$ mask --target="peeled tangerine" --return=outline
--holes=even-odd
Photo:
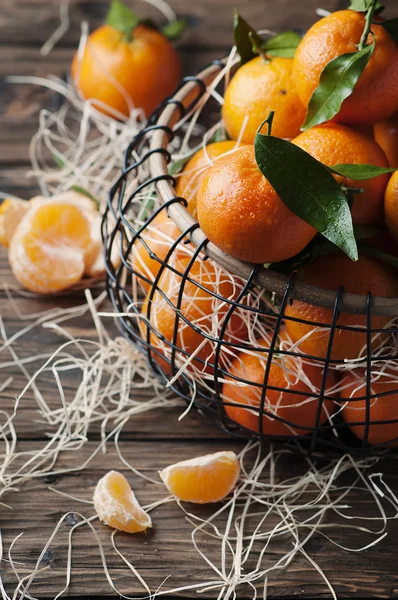
[[[183,501],[201,504],[217,502],[226,497],[234,487],[239,477],[240,467],[238,459],[235,453],[230,451],[222,451],[216,453],[198,457],[188,460],[179,462],[166,468],[160,472],[160,476],[170,492],[179,499]]]
[[[84,275],[95,276],[99,275],[105,271],[100,233],[101,218],[93,201],[77,192],[66,192],[50,198],[35,197],[28,204],[29,208],[21,214],[20,220],[10,236],[9,259],[14,276],[26,289],[39,293],[54,293],[68,288],[77,283]]]
[[[131,533],[141,532],[152,526],[151,518],[140,506],[127,480],[121,473],[112,470],[99,480],[93,495],[94,507],[98,516],[103,523],[120,531]]]

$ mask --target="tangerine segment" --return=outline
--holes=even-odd
[[[231,451],[222,451],[179,462],[166,468],[160,472],[160,476],[170,492],[179,499],[183,501],[201,504],[218,502],[226,497],[233,489],[238,479],[240,471],[240,465],[236,454]]]
[[[6,247],[8,247],[18,225],[29,208],[29,202],[15,198],[6,198],[2,203],[0,207],[0,244]]]
[[[177,176],[176,195],[185,198],[188,202],[188,210],[194,215],[196,214],[197,202],[197,193],[203,179],[209,168],[213,165],[216,160],[227,153],[230,153],[245,144],[238,144],[233,140],[227,140],[216,142],[209,144],[195,153],[185,166],[182,173]]]
[[[396,371],[387,369],[371,377],[371,394],[376,396],[370,399],[369,426],[367,441],[370,445],[387,444],[392,447],[398,446],[398,408],[398,380]],[[346,402],[342,411],[343,418],[350,427],[351,431],[361,440],[365,439],[366,409],[367,403],[365,399],[354,400],[366,396],[366,374],[364,370],[348,372],[342,379],[344,386],[340,393],[342,403]],[[377,424],[376,421],[390,421],[396,420],[396,423],[383,423]],[[352,423],[361,423],[353,426]]]
[[[394,168],[398,168],[398,112],[388,120],[374,124],[374,137],[376,141],[384,151],[388,159],[390,166]]]
[[[369,164],[381,167],[388,167],[386,156],[377,143],[370,137],[345,126],[332,123],[328,123],[310,129],[297,136],[292,142],[324,164],[330,166],[346,163],[351,164]],[[337,176],[336,180],[348,187],[363,188],[363,193],[355,194],[352,209],[352,215],[354,223],[363,224],[374,224],[381,221],[383,213],[383,203],[384,193],[390,175],[385,174],[366,180],[352,180]]]
[[[372,31],[366,43],[371,44],[375,38],[375,48],[369,61],[350,96],[345,99],[334,120],[348,124],[374,123],[389,118],[398,108],[397,90],[398,86],[398,49],[394,41],[381,24],[372,23]],[[356,52],[365,26],[365,15],[352,10],[341,10],[319,20],[305,34],[295,53],[293,68],[293,78],[302,102],[307,107],[313,92],[319,84],[321,73],[326,65],[333,59],[342,54]]]
[[[262,57],[256,57],[239,68],[227,88],[225,94],[222,114],[227,131],[231,138],[237,140],[242,132],[242,142],[253,144],[257,130],[261,124],[268,116],[271,110],[276,112],[273,122],[273,135],[284,138],[292,138],[299,134],[301,125],[304,121],[306,110],[299,97],[292,75],[293,59],[276,57],[266,62]]]
[[[129,533],[134,533],[143,531],[152,526],[151,518],[148,513],[141,508],[126,478],[119,472],[112,470],[99,480],[95,489],[93,497],[95,510],[101,521],[117,530]]]
[[[365,295],[369,292],[376,296],[393,297],[398,296],[398,287],[396,274],[393,268],[371,257],[364,255],[360,256],[358,261],[354,262],[342,253],[334,253],[327,256],[318,258],[311,264],[300,269],[298,273],[299,280],[311,285],[332,290],[336,293],[341,286],[349,293]],[[317,358],[326,358],[330,336],[330,327],[333,321],[333,310],[294,300],[286,308],[286,330],[294,343],[299,343],[300,351]],[[335,328],[331,354],[331,360],[355,359],[366,354],[367,336],[367,316],[341,312],[336,321],[337,325],[356,327],[356,330]],[[386,317],[373,316],[371,323],[372,328],[377,329],[385,327],[390,319]],[[377,333],[372,335],[372,350],[380,344],[389,332],[385,334]],[[291,318],[299,319],[304,322],[291,320]],[[319,327],[311,322],[320,323]]]
[[[65,202],[50,201],[43,204],[36,204],[27,212],[16,230],[11,242],[9,253],[9,260],[14,275],[19,282],[30,291],[41,293],[52,293],[66,289],[80,280],[84,273],[85,265],[84,260],[85,252],[91,243],[90,224],[80,209],[76,206]]]
[[[323,373],[319,366],[304,363],[300,357],[290,357],[284,360],[274,360],[271,365],[267,385],[280,390],[266,388],[264,411],[268,412],[261,417],[263,434],[270,436],[283,436],[306,435],[312,432],[317,424],[317,417]],[[230,369],[231,377],[226,377],[222,395],[226,413],[230,418],[251,431],[259,432],[259,414],[268,355],[260,352],[255,355],[242,352],[232,363]],[[323,400],[318,424],[322,425],[334,411],[333,400],[327,399]],[[333,385],[334,379],[332,373],[327,377],[326,396]],[[287,423],[272,417],[274,415]],[[265,341],[260,344],[266,346]]]
[[[256,163],[253,146],[245,146],[230,155],[220,158],[209,170],[204,178],[198,193],[198,220],[206,236],[222,250],[235,258],[245,261],[262,264],[282,261],[299,253],[314,237],[316,230],[295,214],[281,200],[271,185],[261,172]]]

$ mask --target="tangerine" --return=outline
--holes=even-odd
[[[226,497],[233,489],[238,479],[240,471],[240,465],[236,453],[229,451],[222,451],[179,462],[169,466],[160,472],[160,476],[169,491],[182,501],[201,504],[218,502]]]
[[[319,161],[328,166],[346,163],[351,164],[369,164],[381,167],[388,167],[388,163],[383,151],[373,139],[359,132],[342,125],[331,123],[327,123],[312,128],[300,134],[292,142],[310,154]],[[366,180],[352,180],[337,176],[336,179],[347,187],[362,188],[364,193],[355,194],[352,209],[352,215],[354,223],[363,224],[373,224],[382,220],[384,192],[389,178],[388,173]]]
[[[0,244],[8,248],[12,238],[19,223],[29,208],[29,202],[15,198],[6,198],[2,203],[0,207]]]
[[[369,424],[367,440],[370,445],[385,444],[393,447],[398,446],[398,386],[397,373],[389,369],[379,371],[371,377],[371,385],[370,392],[372,396],[369,401]],[[343,387],[340,393],[342,403],[346,401],[342,411],[343,418],[349,425],[351,430],[359,439],[364,440],[365,436],[365,426],[367,418],[367,402],[365,398],[367,394],[366,375],[364,370],[357,371],[349,371],[342,379]],[[388,423],[388,421],[395,421],[395,423]]]
[[[374,38],[376,43],[371,57],[350,96],[345,99],[335,119],[338,122],[349,124],[374,123],[385,120],[394,114],[398,108],[398,49],[394,41],[381,24],[372,23],[372,33],[368,37],[367,44],[372,43]],[[314,91],[319,84],[321,74],[325,66],[336,57],[348,53],[356,52],[365,26],[365,15],[351,10],[341,10],[324,17],[310,27],[296,50],[293,67],[293,79],[302,102],[307,107]]]
[[[175,327],[178,326],[175,343],[177,350],[175,356],[178,367],[194,354],[193,363],[200,371],[212,372],[213,367],[209,362],[215,350],[215,342],[210,341],[204,334],[217,338],[230,304],[214,296],[214,293],[224,299],[235,300],[241,288],[232,277],[211,261],[197,258],[190,267],[191,256],[180,254],[174,257],[173,267],[179,274],[170,268],[165,269],[160,278],[151,300],[149,292],[142,306],[140,326],[143,339],[147,339],[147,326],[148,304],[150,309],[149,324],[154,330],[149,330],[149,343],[158,351],[153,353],[153,357],[168,375],[171,371],[170,361]],[[231,341],[240,341],[247,338],[247,328],[239,311],[235,309],[227,325],[224,338]],[[180,316],[176,324],[178,300],[182,283],[182,276],[189,267],[189,277],[185,283],[178,312]]]
[[[266,435],[281,436],[304,435],[310,433],[317,424],[317,415],[319,404],[318,397],[322,382],[322,368],[306,363],[300,358],[291,356],[286,358],[273,359],[270,368],[263,410],[267,412],[262,417],[262,432]],[[254,353],[241,352],[231,363],[230,372],[231,377],[226,377],[222,392],[225,411],[230,418],[251,431],[259,432],[259,413],[267,361],[269,353],[259,351]],[[333,400],[324,398],[318,425],[322,425],[333,412]],[[327,377],[326,395],[333,381],[332,376]],[[269,343],[263,340],[258,346],[269,347]]]
[[[97,514],[101,521],[117,530],[129,533],[134,533],[143,531],[152,526],[151,518],[140,506],[126,478],[120,473],[116,471],[110,471],[104,477],[100,479],[95,489],[93,497],[94,505]]]
[[[300,132],[300,127],[305,117],[306,110],[299,97],[292,75],[293,59],[277,57],[266,61],[261,57],[256,57],[240,67],[231,80],[225,92],[222,115],[229,136],[235,140],[241,137],[243,142],[253,144],[257,130],[261,124],[268,116],[271,110],[276,112],[273,122],[273,135],[284,138],[293,138]]]
[[[374,124],[374,137],[376,141],[384,151],[388,159],[390,167],[394,168],[398,168],[398,111],[390,119]]]
[[[128,117],[132,106],[142,109],[147,117],[164,98],[172,93],[180,80],[181,66],[179,57],[175,49],[161,33],[145,25],[141,24],[133,28],[130,41],[123,32],[109,25],[103,25],[89,35],[82,57],[77,51],[72,63],[72,80],[85,99],[95,101],[96,108],[107,115],[115,116],[115,112]]]
[[[253,146],[247,146],[239,149],[232,154],[218,159],[206,174],[198,191],[198,219],[201,227],[208,239],[228,254],[240,260],[256,263],[269,263],[281,261],[297,254],[309,243],[316,233],[315,229],[293,213],[282,201],[258,167],[255,159]]]
[[[312,263],[301,268],[298,272],[298,280],[310,285],[328,289],[337,292],[340,286],[344,286],[344,291],[362,295],[370,292],[374,295],[386,297],[397,297],[398,289],[396,274],[393,268],[369,256],[361,255],[355,263],[344,254],[333,253],[317,259]],[[298,343],[301,352],[319,358],[326,358],[330,335],[330,326],[333,321],[333,310],[299,301],[294,299],[286,310],[286,330],[293,342]],[[367,334],[366,335],[367,316],[342,312],[338,315],[331,353],[331,360],[355,359],[366,354]],[[371,319],[372,328],[380,329],[386,326],[389,320],[387,317],[375,316]],[[372,349],[377,347],[385,336],[373,333]],[[364,330],[339,329],[338,325],[355,327]],[[290,319],[299,319],[305,322],[295,321]],[[326,323],[328,327],[321,326]]]
[[[397,243],[398,241],[398,172],[394,172],[388,183],[385,193],[384,204],[385,218],[387,227],[391,235]]]

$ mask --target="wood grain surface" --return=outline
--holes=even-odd
[[[70,0],[70,29],[48,57],[41,56],[40,47],[59,23],[59,0],[0,0],[0,191],[28,198],[37,192],[35,180],[26,176],[29,165],[29,140],[36,131],[40,109],[54,107],[57,100],[52,93],[35,86],[7,84],[5,76],[18,74],[45,76],[50,73],[63,77],[67,72],[80,35],[80,23],[87,19],[92,29],[101,22],[109,4],[103,0]],[[12,510],[0,506],[0,524],[5,551],[15,536],[25,532],[14,547],[14,559],[24,564],[19,566],[22,575],[33,568],[45,543],[62,515],[70,513],[39,567],[47,567],[36,580],[30,591],[36,598],[51,599],[64,587],[68,534],[79,512],[88,517],[94,514],[92,506],[56,494],[51,488],[90,501],[97,481],[108,469],[117,468],[128,476],[143,505],[165,498],[165,489],[138,478],[121,463],[111,441],[106,454],[98,454],[84,471],[38,479],[1,498]],[[319,0],[195,0],[169,0],[179,16],[187,16],[190,27],[179,43],[186,75],[225,53],[232,42],[231,24],[233,7],[237,7],[245,18],[259,26],[273,30],[290,28],[305,29],[314,19]],[[119,444],[123,456],[146,475],[157,479],[157,470],[182,458],[227,448],[239,450],[243,443],[230,439],[211,423],[193,411],[181,421],[177,419],[186,405],[165,409],[160,418],[152,413],[137,415],[126,424]],[[166,579],[169,588],[212,579],[208,566],[194,550],[190,539],[192,528],[175,502],[158,507],[152,514],[155,526],[148,534],[133,536],[117,534],[116,543],[154,590]],[[314,536],[307,548],[330,580],[339,598],[398,598],[398,520],[390,521],[387,537],[379,544],[360,554],[344,552],[320,536]],[[9,337],[29,322],[19,317],[55,307],[66,308],[84,303],[83,294],[57,298],[30,298],[20,294],[10,272],[5,251],[0,251],[0,315]],[[85,526],[73,535],[73,577],[67,595],[77,598],[116,597],[105,578],[95,537]],[[270,577],[268,598],[331,598],[330,592],[321,577],[303,557],[299,557],[284,571]],[[18,450],[28,453],[44,445],[51,428],[39,417],[32,394],[28,393],[21,405],[15,422],[19,437]],[[112,549],[109,529],[94,521],[94,526],[105,548],[110,572],[120,592],[136,598],[146,593]],[[52,352],[60,345],[59,336],[48,328],[31,330],[15,347],[21,358]],[[10,354],[3,350],[0,356],[0,385],[11,376],[13,381],[0,396],[0,409],[10,412],[27,380],[16,367],[7,367]],[[61,454],[56,468],[61,469],[82,464],[98,445],[99,429],[93,426],[83,450]],[[376,465],[394,491],[398,494],[397,455],[393,453]],[[376,513],[368,497],[356,490],[347,499],[359,515],[370,517]],[[88,314],[66,325],[72,333],[95,338],[92,318]],[[47,375],[39,383],[50,407],[60,405],[55,379]],[[279,468],[277,476],[281,478],[306,467],[303,458],[290,456]],[[16,580],[8,562],[1,561],[0,571],[9,594],[15,593]],[[68,372],[64,378],[65,392],[72,394],[77,388],[79,377]],[[219,546],[211,537],[202,542],[214,561],[219,561]],[[358,531],[349,534],[352,547],[359,547],[372,540]],[[149,4],[135,0],[133,4],[139,14],[157,15]],[[335,10],[347,6],[342,0],[323,0],[322,9]],[[283,540],[269,550],[271,560],[287,550]],[[332,532],[335,542],[347,543],[347,531],[338,528]],[[398,0],[389,0],[386,15],[397,14]],[[209,508],[193,508],[197,516],[209,515]],[[241,598],[251,597],[251,590],[242,588],[239,592]],[[40,362],[39,358],[27,367],[31,375]],[[195,592],[182,592],[180,598],[196,598]],[[117,335],[113,320],[109,319],[106,326]],[[92,295],[102,292],[100,284]],[[215,591],[206,598],[216,598]]]

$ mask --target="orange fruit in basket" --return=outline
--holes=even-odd
[[[389,118],[398,108],[397,90],[398,86],[398,49],[393,39],[381,25],[371,24],[376,43],[372,56],[357,82],[351,95],[345,99],[335,120],[339,122],[350,124],[373,123]],[[314,91],[318,86],[321,73],[326,65],[333,59],[342,54],[356,52],[365,26],[365,15],[351,10],[341,10],[317,21],[307,32],[296,50],[293,67],[293,78],[301,101],[307,107]],[[366,43],[371,44],[374,38],[370,34]]]
[[[209,169],[219,157],[227,153],[231,153],[243,144],[237,145],[235,141],[231,140],[224,141],[216,142],[209,144],[195,153],[185,166],[181,174],[176,176],[177,181],[176,190],[176,195],[185,198],[188,202],[188,210],[195,216],[197,201],[197,193],[203,179]]]
[[[390,119],[374,124],[374,137],[376,141],[384,151],[391,167],[398,168],[398,111]]]
[[[321,367],[305,363],[298,357],[288,357],[284,358],[273,357],[267,385],[281,390],[267,388],[263,410],[270,414],[264,414],[262,418],[262,428],[265,435],[283,436],[306,435],[316,426],[316,419],[319,403],[317,396],[320,392],[322,380],[322,372]],[[259,431],[259,412],[268,354],[253,350],[250,354],[242,351],[233,361],[229,369],[231,377],[227,376],[223,386],[222,395],[225,411],[230,418],[246,428],[255,432]],[[333,401],[328,399],[323,401],[319,422],[321,426],[334,411]],[[326,394],[334,381],[331,374],[327,379]],[[269,348],[269,342],[260,341],[260,345]],[[274,418],[270,415],[286,420],[289,424]],[[240,382],[236,378],[245,381]]]
[[[300,134],[292,142],[310,154],[319,161],[328,166],[345,163],[352,164],[369,164],[382,167],[388,167],[388,163],[383,151],[373,139],[345,126],[332,123],[328,123],[310,129]],[[380,221],[382,217],[384,192],[390,175],[385,174],[366,180],[353,180],[335,176],[338,181],[348,187],[363,188],[363,193],[355,194],[352,210],[353,222],[360,224],[373,224]]]
[[[393,268],[369,256],[361,255],[358,261],[354,262],[342,253],[334,253],[317,259],[312,263],[300,269],[298,273],[297,279],[307,284],[327,289],[337,293],[338,287],[343,286],[345,291],[351,293],[365,295],[370,291],[373,295],[387,297],[394,297],[398,295],[398,286],[396,273]],[[299,301],[293,300],[286,310],[286,330],[294,343],[299,343],[299,348],[301,352],[315,357],[322,358],[326,357],[330,334],[330,327],[322,327],[323,324],[331,325],[333,318],[333,310]],[[338,360],[357,358],[366,354],[366,330],[367,316],[341,312],[337,320],[337,325],[344,326],[356,326],[364,331],[356,331],[336,328],[332,347],[331,358]],[[371,320],[371,328],[384,328],[390,319],[386,317],[374,316]],[[386,336],[382,334],[372,334],[372,349],[376,348]],[[294,321],[289,318],[300,319],[305,322]],[[316,325],[309,322],[320,324]]]
[[[371,377],[371,386],[370,393],[376,397],[370,398],[370,403],[368,443],[372,445],[387,444],[394,447],[398,444],[398,423],[398,383],[397,372],[391,369],[376,368]],[[347,423],[363,423],[356,425],[350,425],[350,429],[359,439],[364,440],[365,435],[366,411],[366,387],[366,372],[362,369],[355,371],[350,371],[342,377],[342,383],[345,387],[340,390],[341,401],[343,405],[342,416]],[[384,423],[376,424],[377,421],[390,421],[396,420],[396,423]],[[354,401],[348,401],[351,397]]]
[[[293,213],[282,201],[256,164],[253,145],[239,149],[231,155],[220,158],[206,173],[198,193],[198,219],[201,227],[209,240],[231,256],[245,261],[257,263],[269,263],[281,261],[297,254],[309,243],[316,233],[315,229]]]
[[[151,518],[140,506],[126,478],[120,473],[116,471],[110,471],[103,477],[99,481],[94,492],[93,498],[95,511],[102,522],[111,527],[120,531],[131,533],[141,532],[152,526]]]
[[[109,25],[103,25],[89,35],[82,57],[77,51],[72,64],[72,80],[85,99],[94,101],[95,107],[102,112],[114,116],[122,115],[129,116],[131,108],[142,108],[147,117],[164,98],[172,93],[180,80],[181,72],[180,60],[178,54],[170,42],[160,32],[142,24],[133,29],[130,36]]]
[[[391,177],[386,189],[385,194],[384,207],[386,224],[391,235],[397,243],[398,241],[398,172],[395,172]]]
[[[306,111],[299,97],[292,75],[293,59],[277,57],[271,59],[267,62],[261,57],[256,57],[240,67],[231,80],[225,92],[222,116],[228,133],[231,138],[236,140],[240,135],[244,126],[242,141],[252,144],[257,130],[260,125],[268,116],[271,110],[275,111],[272,132],[274,136],[285,138],[295,137],[300,131],[300,127],[304,120]]]
[[[206,339],[205,333],[218,339],[220,333],[220,329],[230,304],[214,297],[217,293],[220,297],[232,300],[236,299],[240,289],[234,278],[211,261],[197,258],[189,270],[189,277],[184,286],[179,312],[181,316],[177,324],[176,347],[186,352],[176,351],[177,369],[194,353],[193,365],[201,371],[212,372],[211,360],[214,356],[215,344]],[[158,352],[153,352],[152,356],[167,374],[171,373],[171,368],[166,359],[170,359],[175,326],[177,317],[176,309],[183,276],[173,272],[170,268],[166,268],[160,277],[158,284],[158,289],[154,292],[150,307],[149,323],[154,330],[149,333],[149,342]],[[228,324],[224,338],[231,341],[246,339],[247,330],[240,312],[235,310]],[[192,257],[180,254],[173,260],[172,267],[183,275],[188,268]],[[149,292],[142,306],[140,326],[143,339],[147,341],[147,327],[145,323],[148,314]]]
[[[6,198],[2,203],[0,207],[0,244],[6,247],[9,247],[10,242],[19,223],[29,208],[29,202],[15,198]]]
[[[142,287],[147,291],[151,285],[141,277],[146,278],[153,282],[173,242],[177,239],[181,232],[168,216],[167,211],[163,209],[153,220],[140,235],[140,239],[135,242],[132,251],[132,267],[139,280]],[[176,195],[185,198],[188,202],[188,210],[195,215],[197,200],[197,191],[207,171],[218,158],[228,152],[233,151],[236,146],[236,142],[229,140],[210,144],[196,152],[185,166],[181,174],[177,176]],[[154,257],[150,255],[144,243],[148,246]]]
[[[218,502],[225,498],[233,489],[238,479],[240,471],[239,461],[235,453],[230,451],[221,451],[213,454],[197,457],[168,466],[160,472],[160,476],[169,491],[179,499],[183,501],[201,504]]]

